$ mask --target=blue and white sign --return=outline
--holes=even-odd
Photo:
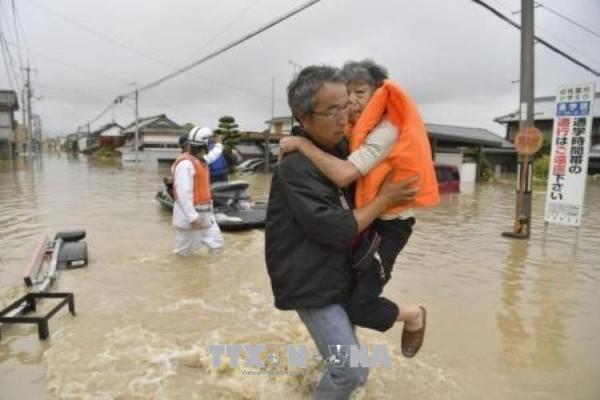
[[[559,93],[556,99],[556,111],[554,121],[545,213],[545,222],[573,226],[579,226],[581,222],[587,174],[589,154],[591,144],[592,110],[595,91],[594,83],[590,84],[567,86],[559,88]]]
[[[583,101],[579,102],[572,102],[558,103],[557,105],[556,116],[588,116],[590,112],[590,101]]]

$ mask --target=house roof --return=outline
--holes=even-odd
[[[538,121],[547,120],[554,120],[555,112],[556,96],[546,96],[542,97],[536,98],[534,104],[534,120]],[[493,120],[499,123],[506,124],[510,122],[516,122],[520,120],[519,115],[519,110],[497,117]],[[595,92],[595,99],[592,112],[594,118],[600,117],[600,92]]]
[[[271,119],[265,121],[265,124],[278,123],[290,123],[291,125],[292,120],[292,116],[282,116],[278,117],[275,117]]]
[[[278,140],[286,136],[290,136],[285,134],[269,133],[268,129],[262,132],[240,131],[240,140],[243,141],[247,140],[250,141],[264,141],[265,137],[265,133],[267,133],[270,141],[274,140]]]
[[[91,135],[99,135],[108,130],[116,126],[122,130],[124,128],[115,122],[111,122],[104,125],[91,132]]]
[[[138,119],[138,129],[141,130],[148,127],[152,125],[160,125],[156,127],[162,127],[170,129],[177,129],[181,128],[180,126],[171,120],[164,114],[141,118]],[[135,121],[134,121],[128,125],[123,129],[123,134],[135,133]]]
[[[488,130],[481,128],[477,128],[460,126],[436,124],[426,124],[429,137],[435,139],[479,145],[491,147],[512,149],[515,146],[510,142]]]
[[[10,90],[0,90],[0,106],[3,107],[7,107],[12,108],[14,112],[15,111],[19,109],[18,99],[16,94],[14,91]]]

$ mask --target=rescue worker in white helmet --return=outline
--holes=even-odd
[[[208,138],[212,136],[211,128],[196,126],[189,132],[187,142],[188,152],[182,152],[172,166],[174,195],[173,218],[173,225],[176,230],[176,240],[175,253],[184,256],[192,255],[205,245],[211,251],[222,247],[224,242],[222,234],[215,220],[212,205],[212,199],[208,165],[210,161],[205,159],[208,152]]]

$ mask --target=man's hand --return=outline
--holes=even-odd
[[[280,162],[284,155],[291,152],[298,151],[303,144],[303,143],[308,142],[306,138],[295,136],[291,136],[280,139],[279,146],[278,164]]]
[[[392,182],[393,172],[390,172],[381,186],[378,196],[383,200],[388,207],[391,207],[399,205],[404,205],[412,201],[415,197],[419,190],[419,186],[415,186],[419,179],[419,176],[413,176],[397,182]]]
[[[190,223],[192,224],[191,225],[192,229],[203,229],[207,228],[211,226],[213,222],[212,217],[204,217],[200,216]]]
[[[202,222],[201,222],[199,217],[197,218],[191,222],[191,225],[192,229],[202,229]]]

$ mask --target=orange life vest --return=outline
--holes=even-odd
[[[176,189],[175,174],[175,169],[180,162],[184,160],[188,160],[192,162],[195,170],[193,192],[193,203],[194,207],[204,204],[210,203],[211,199],[210,180],[208,167],[204,161],[201,161],[188,153],[182,153],[176,160],[172,167],[173,177],[173,191],[176,201],[178,197]]]
[[[385,117],[398,129],[399,133],[397,140],[388,156],[365,176],[357,180],[355,201],[357,207],[361,207],[373,200],[389,171],[394,171],[394,181],[398,181],[418,174],[420,178],[417,184],[420,189],[413,201],[409,204],[385,210],[384,214],[395,214],[412,207],[423,207],[436,205],[439,201],[439,191],[432,158],[431,149],[426,129],[415,103],[401,88],[387,79],[381,87],[375,91],[356,123],[352,128],[350,136],[350,150],[355,151],[364,143],[368,135]]]

